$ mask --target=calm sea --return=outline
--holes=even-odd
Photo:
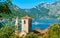
[[[32,20],[32,30],[36,29],[37,28],[41,28],[39,29],[43,30],[47,28],[52,24],[54,23],[58,23],[58,20],[56,19],[42,19],[38,20]],[[6,20],[6,21],[3,22],[6,24],[10,23]],[[14,23],[15,23],[15,22],[14,21]],[[21,30],[21,27],[20,28]]]

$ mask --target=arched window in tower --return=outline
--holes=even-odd
[[[26,21],[24,19],[24,24],[26,24]]]

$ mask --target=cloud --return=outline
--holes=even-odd
[[[35,23],[31,23],[37,25],[41,23],[38,22],[33,22]]]

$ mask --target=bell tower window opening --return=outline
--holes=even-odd
[[[26,21],[24,19],[24,24],[26,24]]]

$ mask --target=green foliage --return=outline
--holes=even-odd
[[[8,14],[11,13],[11,12],[7,4],[5,3],[0,3],[0,13],[4,13]]]
[[[8,38],[21,38],[17,36],[18,35],[13,34]]]
[[[49,28],[48,37],[51,38],[59,38],[60,36],[60,24],[54,24]]]
[[[0,22],[0,28],[4,25],[2,24],[4,23]]]
[[[40,37],[36,34],[32,32],[31,33],[24,37],[25,38],[38,38]]]
[[[11,18],[9,17],[15,18],[17,16],[20,18],[27,15],[29,16],[28,13],[27,13],[15,5],[14,5],[10,3],[5,2],[1,2],[0,5],[0,16],[2,16],[4,18]]]
[[[8,37],[12,35],[10,34],[14,34],[12,33],[16,30],[15,29],[14,25],[5,25],[1,28],[0,29],[0,38],[10,38]]]

